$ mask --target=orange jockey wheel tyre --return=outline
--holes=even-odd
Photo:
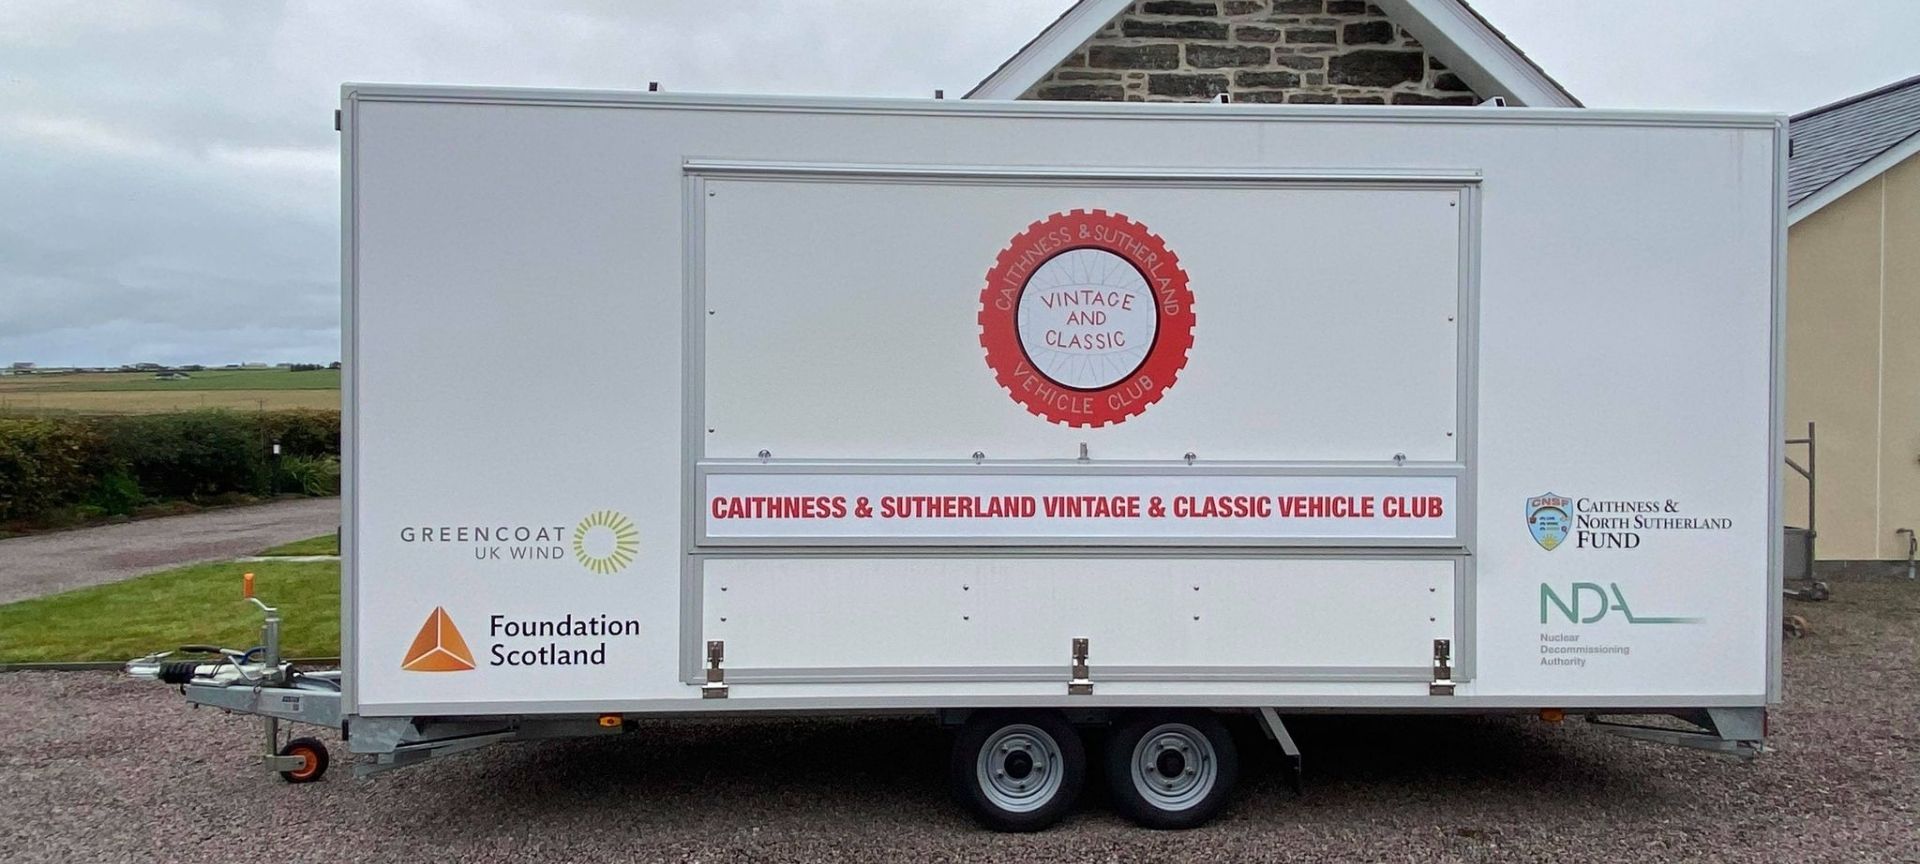
[[[306,761],[301,768],[279,771],[280,776],[288,783],[308,783],[320,780],[326,772],[329,764],[329,754],[325,745],[317,739],[306,737],[292,739],[279,750],[280,756],[298,756]]]

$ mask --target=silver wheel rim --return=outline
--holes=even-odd
[[[1045,731],[1030,724],[1014,724],[999,728],[983,743],[976,758],[976,781],[987,800],[1000,809],[1011,812],[1030,812],[1046,805],[1056,796],[1063,782],[1064,760],[1057,742]]]
[[[1195,727],[1179,723],[1167,723],[1154,727],[1139,739],[1133,751],[1130,771],[1134,788],[1148,804],[1165,811],[1179,811],[1191,808],[1207,797],[1216,784],[1218,776],[1218,757],[1210,740]]]

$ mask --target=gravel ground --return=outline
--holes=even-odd
[[[321,498],[274,502],[0,540],[0,604],[129,578],[152,571],[192,563],[233,559],[284,543],[328,533],[339,528],[340,498]]]
[[[926,720],[900,719],[659,724],[619,738],[502,746],[356,782],[341,761],[323,783],[294,787],[261,776],[251,763],[255,722],[187,708],[170,690],[93,673],[0,674],[0,858],[10,861],[508,862],[638,860],[1013,860],[1644,861],[1920,861],[1920,585],[1839,582],[1830,603],[1790,605],[1812,623],[1811,635],[1788,643],[1789,702],[1772,717],[1775,752],[1753,763],[1619,739],[1575,722],[1552,725],[1528,718],[1302,718],[1290,723],[1307,758],[1307,794],[1297,798],[1281,781],[1268,748],[1251,749],[1237,802],[1212,826],[1185,833],[1145,832],[1113,816],[1095,792],[1065,824],[1038,835],[997,835],[977,829],[945,793],[946,733]]]

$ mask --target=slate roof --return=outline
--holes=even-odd
[[[1796,205],[1874,158],[1920,134],[1920,75],[1793,116],[1790,120],[1789,206]]]

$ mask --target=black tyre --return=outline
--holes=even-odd
[[[1075,729],[1054,711],[998,711],[977,713],[961,728],[952,753],[951,772],[957,795],[984,825],[999,831],[1022,832],[1041,830],[1057,822],[1071,810],[1084,784],[1086,765],[1085,748]]]
[[[316,782],[324,776],[329,765],[329,753],[323,742],[309,737],[293,738],[278,751],[280,756],[296,756],[304,759],[305,763],[302,767],[278,772],[285,781],[293,784]]]
[[[1141,826],[1157,829],[1186,829],[1205,824],[1220,811],[1233,793],[1238,773],[1238,756],[1233,737],[1223,723],[1211,713],[1199,711],[1144,712],[1126,719],[1114,729],[1107,744],[1105,766],[1115,809]]]

